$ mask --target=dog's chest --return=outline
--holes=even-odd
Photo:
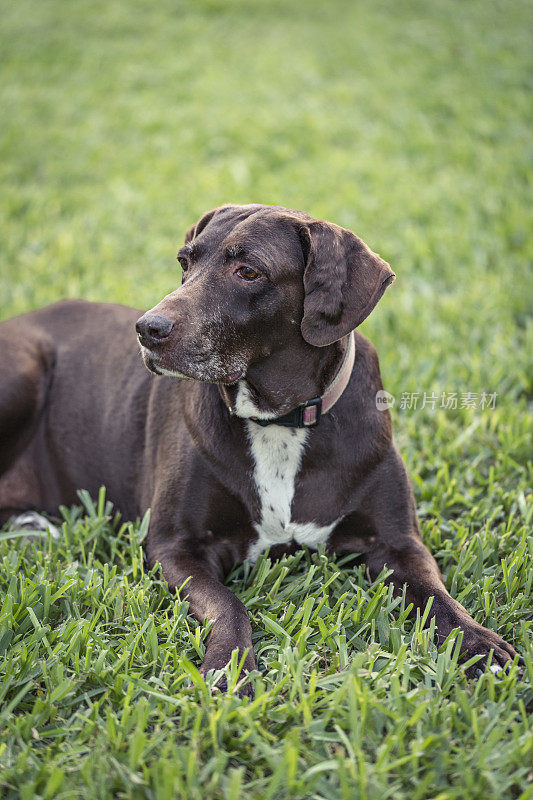
[[[260,519],[253,524],[259,538],[251,544],[247,557],[253,562],[266,549],[272,545],[287,544],[293,541],[313,547],[326,542],[339,520],[325,526],[318,525],[312,521],[299,523],[291,521],[291,508],[295,490],[295,483],[301,464],[304,449],[309,432],[304,429],[296,429],[273,425],[263,427],[248,420],[247,425],[252,457],[254,464],[254,478],[260,500]]]

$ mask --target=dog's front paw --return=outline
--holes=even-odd
[[[247,697],[251,700],[254,699],[255,693],[252,684],[246,680],[247,672],[243,669],[235,690],[237,695],[242,698]],[[224,693],[227,693],[229,689],[227,679],[223,674],[215,684],[214,689]],[[206,674],[201,670],[200,670],[201,674]]]
[[[496,633],[472,621],[472,623],[461,626],[463,633],[462,649],[463,661],[477,655],[482,656],[475,664],[468,668],[467,675],[473,679],[482,675],[489,661],[489,656],[492,650],[492,657],[490,661],[490,670],[495,673],[501,672],[510,666],[517,654],[514,648]],[[523,659],[519,658],[519,663],[523,665]]]
[[[201,675],[206,676],[209,672],[223,669],[230,663],[232,652],[225,647],[218,647],[208,647],[203,663],[199,670]],[[248,697],[253,700],[254,694],[254,690],[252,685],[246,678],[248,673],[256,668],[254,653],[247,652],[236,686],[236,693],[241,697]],[[222,675],[215,684],[215,688],[222,692],[227,692],[229,688],[226,676]],[[238,661],[241,661],[242,654],[239,650],[238,657]]]

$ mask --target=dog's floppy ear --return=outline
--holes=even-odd
[[[185,244],[189,243],[201,233],[218,213],[228,211],[243,210],[248,208],[252,209],[252,206],[240,206],[229,203],[228,204],[224,204],[204,213],[200,219],[193,225],[189,228],[185,236]]]
[[[304,275],[304,313],[301,325],[302,336],[309,344],[320,347],[326,346],[340,339],[356,328],[371,312],[388,286],[394,280],[395,275],[388,264],[375,253],[355,234],[334,224],[323,221],[313,221],[302,225],[299,231],[306,260]]]
[[[201,218],[187,230],[185,237],[185,245],[191,241],[198,235],[199,235],[212,219],[219,209],[215,208],[203,214]]]

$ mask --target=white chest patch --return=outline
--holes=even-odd
[[[275,425],[263,427],[249,420],[247,425],[254,465],[254,478],[258,490],[260,503],[260,521],[253,524],[259,537],[250,547],[247,556],[253,563],[266,548],[276,544],[287,544],[294,540],[298,543],[313,547],[326,542],[332,531],[340,520],[338,519],[326,526],[318,526],[314,522],[298,523],[291,521],[291,507],[295,489],[295,480],[299,470],[304,449],[309,432],[304,429],[293,429]]]

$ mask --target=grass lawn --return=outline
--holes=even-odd
[[[3,5],[0,155],[0,318],[69,296],[122,302],[146,309],[174,287],[179,277],[174,257],[186,229],[203,211],[223,202],[264,202],[296,207],[351,228],[392,264],[399,277],[363,329],[378,347],[385,386],[396,398],[393,416],[398,441],[413,480],[424,537],[443,570],[449,591],[482,623],[513,643],[526,659],[525,677],[484,675],[477,683],[464,680],[453,638],[438,651],[422,619],[411,619],[381,579],[370,585],[362,567],[307,551],[272,565],[267,558],[236,568],[227,581],[251,613],[260,672],[252,676],[256,694],[252,703],[214,692],[198,676],[207,629],[187,616],[187,606],[143,570],[141,543],[148,521],[126,524],[104,499],[80,495],[80,507],[64,510],[61,543],[0,533],[0,796],[7,798],[148,798],[174,800],[315,798],[381,800],[533,798],[533,701],[531,483],[531,315],[531,95],[530,3],[445,0],[299,1],[265,0],[61,1],[9,0]],[[457,393],[457,408],[441,408],[441,394]],[[495,397],[483,409],[482,394]]]

